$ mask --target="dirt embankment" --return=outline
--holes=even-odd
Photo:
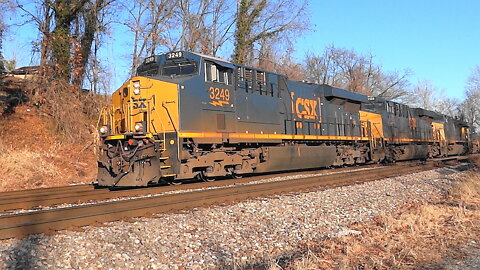
[[[95,115],[99,110],[101,102],[97,102],[98,96],[82,93],[65,85],[57,84],[53,85],[42,79],[35,81],[28,81],[12,78],[3,78],[0,93],[0,121],[1,125],[0,134],[0,192],[5,191],[65,185],[71,184],[92,182],[96,176],[95,133]],[[86,102],[94,98],[95,102]]]

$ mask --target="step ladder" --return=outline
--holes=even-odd
[[[159,158],[160,162],[160,170],[161,176],[162,178],[166,178],[175,177],[176,176],[171,165],[171,161],[170,161],[168,156],[162,156]]]

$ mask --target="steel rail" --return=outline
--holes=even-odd
[[[89,190],[93,189],[93,186],[89,184],[82,184],[80,185],[75,185],[55,187],[41,188],[35,189],[31,189],[12,191],[1,192],[0,195],[0,199],[12,198],[19,197],[23,197],[34,196],[40,194],[48,194],[68,192],[75,191],[85,190]]]
[[[426,165],[418,166],[399,166],[394,170],[390,167],[382,167],[374,169],[334,174],[256,184],[232,186],[214,189],[206,189],[189,192],[116,201],[47,210],[0,216],[0,239],[2,239],[65,229],[74,226],[83,226],[98,222],[105,222],[119,220],[129,217],[136,217],[156,213],[162,213],[220,203],[236,201],[282,193],[296,192],[317,187],[323,188],[376,180],[383,178],[419,171],[427,170],[437,167],[433,162]]]

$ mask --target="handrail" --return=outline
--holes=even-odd
[[[113,120],[113,115],[112,111],[113,107],[114,106],[108,105],[102,108],[97,121],[97,128],[101,127],[100,126],[100,122],[103,125],[108,125],[112,126]]]
[[[166,104],[173,103],[175,102],[162,102],[162,106],[166,111],[169,118],[171,122],[172,127],[174,128],[175,132],[178,132],[176,128],[173,120],[168,109],[165,105]]]
[[[381,133],[376,124],[377,123],[372,123],[375,128],[377,132],[377,133],[381,135]],[[373,138],[373,134],[372,132],[372,136]]]
[[[154,110],[156,115],[159,120],[162,127],[163,135],[163,142],[164,142],[162,146],[163,147],[162,150],[166,151],[166,142],[165,144],[166,139],[165,128],[163,122],[160,117],[158,113],[158,112],[154,106],[152,110]]]

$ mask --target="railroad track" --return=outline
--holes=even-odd
[[[208,188],[219,187],[231,185],[243,184],[267,178],[280,177],[302,174],[307,176],[317,174],[340,173],[343,171],[350,171],[355,169],[349,168],[338,168],[336,169],[328,169],[298,172],[291,172],[275,174],[253,176],[240,179],[225,179],[220,181],[210,182],[194,182],[186,185],[172,186],[157,186],[145,188],[128,189],[120,190],[110,190],[107,188],[97,188],[93,185],[81,185],[53,188],[35,189],[0,193],[0,215],[4,212],[10,212],[18,210],[26,210],[41,207],[49,207],[67,204],[76,204],[115,199],[159,194],[174,191]],[[361,170],[379,167],[381,165],[370,165],[368,166],[362,166]]]
[[[83,226],[98,222],[105,222],[119,220],[130,217],[144,216],[155,213],[163,213],[215,204],[235,201],[287,192],[294,192],[318,187],[323,188],[376,180],[387,177],[431,169],[439,166],[434,162],[429,162],[422,166],[407,164],[397,165],[394,170],[390,167],[378,167],[354,171],[349,170],[332,174],[256,184],[232,185],[232,181],[225,181],[191,184],[183,188],[191,189],[195,185],[203,186],[203,188],[217,184],[215,189],[206,189],[166,195],[144,197],[121,200],[115,200],[90,204],[20,213],[0,216],[0,239],[8,238],[65,229],[72,227]],[[130,196],[144,192],[151,194],[157,193],[154,189],[181,189],[183,186],[161,187],[110,192],[106,189],[95,190],[92,186],[80,186],[55,190],[54,194],[52,194],[53,189],[43,192],[44,200],[53,200],[53,196],[61,196],[62,192],[66,194],[69,188],[78,193],[93,194],[117,199],[119,192],[124,196]],[[28,192],[17,192],[16,195],[25,196]],[[240,181],[253,181],[248,179],[236,179],[237,184]],[[9,194],[11,200],[15,199],[15,192]],[[225,186],[219,188],[218,184]]]

